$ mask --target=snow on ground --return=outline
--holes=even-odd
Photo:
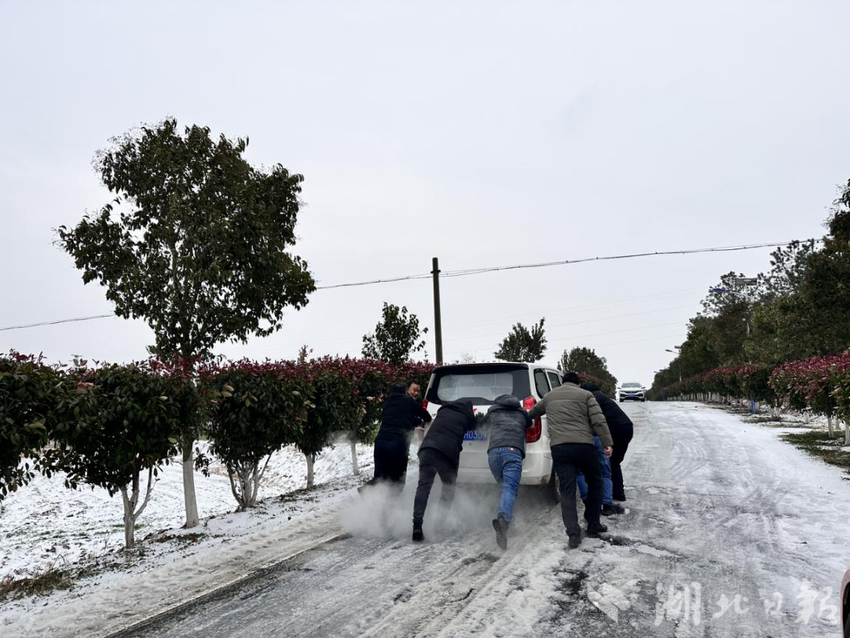
[[[104,489],[83,487],[77,491],[64,488],[62,476],[50,478],[38,476],[33,482],[14,493],[0,504],[0,542],[3,550],[0,556],[0,579],[29,577],[53,568],[61,569],[84,564],[87,559],[120,553],[123,547],[123,507],[120,495],[111,498]],[[253,514],[223,516],[235,511],[237,507],[225,469],[220,463],[212,463],[209,477],[197,472],[195,478],[199,514],[206,522],[201,531],[205,533],[234,535],[248,532],[253,522]],[[178,535],[186,533],[179,528],[185,520],[181,468],[180,464],[171,464],[165,468],[154,486],[149,504],[137,521],[136,542],[142,541],[151,536]],[[259,499],[269,499],[306,487],[306,459],[295,448],[287,447],[273,455],[263,479]],[[316,461],[314,481],[317,486],[352,474],[350,446],[346,441],[324,450]],[[372,446],[357,445],[358,464],[370,473],[372,462]],[[169,549],[160,543],[142,542],[142,548],[160,553]]]
[[[489,525],[495,501],[493,493],[460,490],[451,515],[441,526],[435,512],[426,516],[426,544],[409,542],[413,468],[402,501],[389,506],[386,495],[357,496],[347,444],[328,451],[316,471],[325,486],[278,499],[284,488],[303,488],[305,465],[296,453],[275,460],[274,483],[264,489],[265,501],[254,511],[238,515],[225,477],[196,478],[203,515],[222,513],[208,520],[199,542],[145,542],[145,556],[132,558],[130,565],[104,572],[69,591],[0,603],[0,636],[98,637],[277,564],[247,588],[234,591],[240,602],[200,603],[170,625],[131,634],[135,636],[353,636],[608,636],[776,636],[836,636],[837,587],[850,559],[850,542],[841,531],[850,500],[848,475],[778,439],[781,429],[699,404],[670,402],[626,406],[637,428],[626,459],[627,514],[609,519],[609,541],[586,539],[578,550],[567,550],[560,515],[523,496],[507,553],[496,550]],[[42,484],[42,492],[16,493],[0,519],[4,551],[9,539],[9,519],[40,548],[37,557],[26,559],[26,543],[18,540],[6,563],[31,570],[43,563],[46,544],[67,543],[69,558],[78,546],[119,559],[121,507],[107,499],[64,505],[62,498],[85,496]],[[167,537],[182,535],[182,490],[179,467],[154,490],[168,497],[151,503],[138,538],[163,528]],[[33,512],[55,512],[28,526],[25,517]],[[363,446],[359,455],[364,465],[370,462],[371,449]],[[55,501],[37,505],[34,494],[52,496]],[[98,511],[103,501],[114,508],[111,516]],[[34,534],[47,524],[53,530],[39,539]]]

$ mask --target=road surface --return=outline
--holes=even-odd
[[[409,541],[410,488],[395,506],[376,496],[363,503],[355,493],[340,524],[344,532],[258,574],[122,632],[115,637],[231,638],[264,636],[335,637],[595,636],[724,636],[747,637],[839,636],[837,585],[850,560],[850,541],[843,523],[850,508],[850,486],[846,475],[778,440],[776,429],[748,423],[722,410],[691,403],[645,403],[625,406],[635,423],[636,434],[625,461],[627,514],[607,519],[610,531],[605,540],[586,539],[578,550],[568,550],[559,512],[531,489],[523,489],[507,552],[497,549],[490,523],[498,496],[494,489],[461,491],[451,515],[439,526],[432,493],[424,545]]]

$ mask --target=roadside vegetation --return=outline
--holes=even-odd
[[[826,225],[828,232],[820,241],[796,241],[772,253],[771,270],[752,278],[733,272],[722,275],[719,283],[711,287],[703,303],[703,311],[690,320],[687,339],[678,348],[678,353],[669,366],[657,372],[647,398],[654,400],[751,401],[754,410],[759,404],[768,404],[777,418],[781,410],[793,410],[826,417],[830,440],[844,426],[844,446],[850,445],[850,316],[850,211],[850,183],[849,179],[835,201]],[[831,455],[830,446],[825,444],[824,454]]]

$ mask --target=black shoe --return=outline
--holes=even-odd
[[[581,535],[570,535],[568,538],[568,545],[570,549],[574,549],[578,547],[581,543]]]
[[[608,527],[600,523],[596,525],[589,525],[587,529],[587,537],[598,538],[602,535],[601,534],[608,531]]]
[[[621,514],[625,514],[625,509],[620,505],[611,503],[613,504],[603,504],[601,511],[601,515],[606,516]]]
[[[413,526],[412,539],[415,542],[424,542],[424,534],[421,526]]]
[[[503,550],[507,550],[507,533],[509,525],[508,521],[500,516],[496,519],[493,519],[492,524],[496,534],[496,541],[498,546]]]

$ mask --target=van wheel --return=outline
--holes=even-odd
[[[549,503],[553,505],[560,503],[560,482],[557,474],[553,468],[546,490],[546,498]]]

